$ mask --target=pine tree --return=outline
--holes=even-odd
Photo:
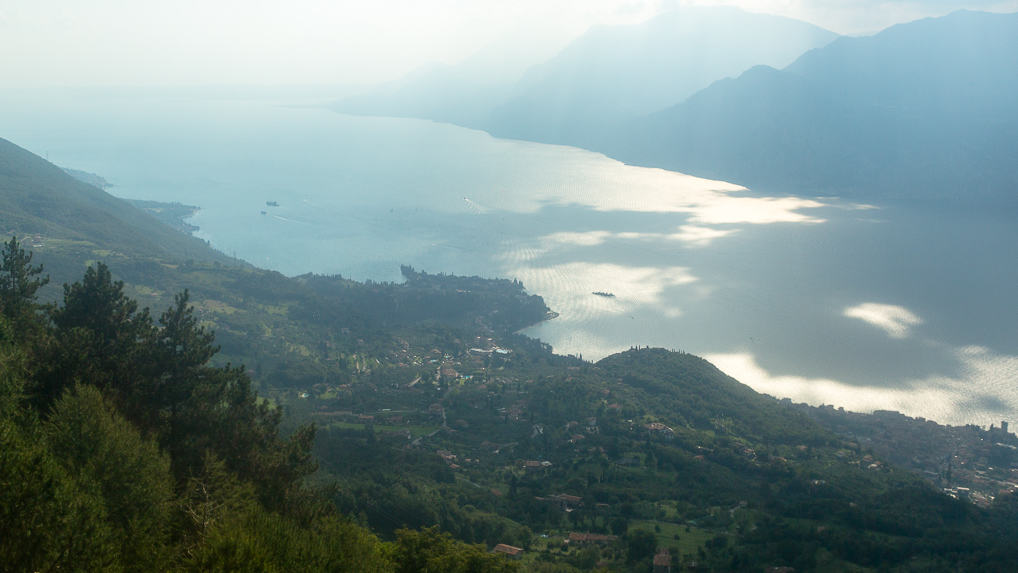
[[[168,442],[173,443],[178,442],[185,410],[204,377],[203,373],[209,360],[218,352],[219,347],[214,345],[214,335],[199,324],[194,316],[193,307],[188,304],[190,293],[186,290],[176,295],[174,304],[161,315],[153,346],[149,347],[152,354],[148,362],[151,384],[142,390],[144,406],[150,413],[151,424],[158,425],[158,430],[165,435]]]
[[[26,253],[21,247],[16,237],[12,236],[9,242],[4,243],[0,255],[0,311],[21,335],[28,336],[41,330],[42,324],[38,316],[40,306],[37,302],[37,291],[49,282],[49,276],[43,276],[43,265],[32,266],[33,252]]]
[[[63,467],[79,484],[102,500],[112,539],[118,547],[124,569],[128,571],[154,571],[167,560],[170,526],[174,513],[174,484],[170,471],[170,461],[154,441],[142,437],[136,428],[121,416],[96,388],[85,385],[76,385],[55,402],[45,425],[45,433],[51,451]]]
[[[88,268],[81,281],[70,285],[64,284],[64,306],[53,313],[53,320],[57,327],[64,329],[82,328],[94,333],[94,351],[98,358],[114,350],[134,343],[151,328],[151,320],[147,308],[139,312],[137,302],[126,296],[123,291],[124,285],[123,281],[113,281],[109,268],[104,263],[100,262]]]
[[[22,359],[18,349],[0,335],[0,554],[2,561],[0,569],[14,571],[85,570],[119,570],[118,548],[114,542],[112,529],[106,521],[105,506],[100,496],[90,489],[82,486],[73,474],[65,470],[45,439],[35,412],[21,406],[24,385]],[[6,320],[0,316],[0,331],[7,331]]]
[[[155,329],[147,308],[139,311],[137,303],[123,293],[123,281],[114,281],[108,267],[100,262],[88,269],[80,282],[64,285],[64,304],[51,312],[56,341],[45,361],[48,370],[40,374],[35,399],[37,406],[43,409],[75,381],[85,382],[98,387],[114,398],[124,415],[133,422],[144,425],[147,413],[137,410],[138,396],[144,386]]]

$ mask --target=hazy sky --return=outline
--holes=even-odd
[[[20,86],[84,85],[364,84],[392,79],[433,62],[455,63],[480,50],[511,47],[512,57],[524,62],[543,59],[592,25],[636,22],[681,4],[732,4],[751,11],[775,13],[803,19],[845,34],[871,33],[894,23],[965,8],[1018,12],[1017,0],[518,0],[0,0],[0,88]]]

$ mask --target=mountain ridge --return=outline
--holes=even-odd
[[[456,66],[442,66],[430,72],[422,71],[337,103],[332,109],[347,113],[431,119],[489,131],[494,135],[553,143],[582,144],[578,138],[568,135],[567,130],[582,130],[586,134],[599,133],[625,119],[662,109],[718,78],[734,74],[756,63],[786,64],[811,47],[829,42],[837,35],[810,24],[778,16],[751,13],[732,7],[683,7],[638,24],[594,27],[549,59],[529,67],[520,78],[491,78],[473,59]],[[696,53],[710,57],[712,64],[687,56]],[[598,126],[586,125],[596,118]]]
[[[736,78],[719,81],[685,101],[638,121],[603,141],[602,152],[631,163],[672,169],[707,177],[718,177],[764,191],[846,196],[895,200],[989,200],[1013,205],[1018,199],[1011,190],[1018,181],[1013,151],[1018,138],[1018,116],[1009,96],[1018,85],[1018,14],[995,14],[965,11],[892,27],[871,37],[842,38],[806,54],[783,70],[755,67]]]
[[[531,68],[517,84],[507,101],[495,109],[484,128],[496,135],[552,143],[564,143],[582,146],[617,124],[667,107],[686,98],[713,82],[759,64],[786,65],[804,52],[834,40],[837,34],[804,22],[779,16],[753,13],[727,6],[679,8],[637,25],[596,27],[573,42],[552,59]]]

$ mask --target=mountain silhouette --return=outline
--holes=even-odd
[[[678,105],[640,119],[602,139],[594,147],[627,162],[670,169],[740,183],[758,190],[889,199],[972,199],[1015,202],[1018,176],[1018,14],[996,14],[962,11],[943,17],[894,26],[871,37],[840,39],[808,53],[783,70],[758,66],[733,79],[719,81]]]

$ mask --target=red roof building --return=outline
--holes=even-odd
[[[494,554],[501,554],[513,559],[520,559],[524,550],[521,548],[512,546],[505,544],[497,544],[492,551]]]
[[[654,573],[671,573],[671,556],[667,550],[662,550],[653,558],[653,569]]]

